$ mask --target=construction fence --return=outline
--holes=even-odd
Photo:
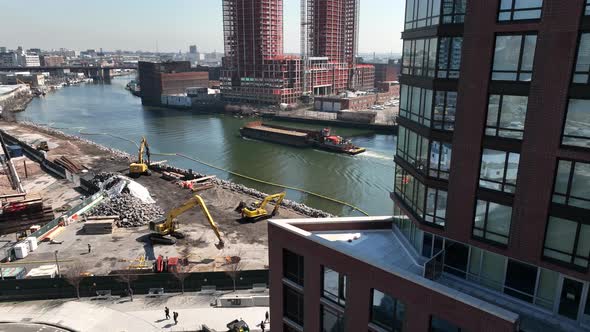
[[[171,273],[152,273],[148,274],[131,274],[83,277],[80,282],[80,297],[97,297],[97,291],[109,291],[114,296],[121,296],[127,292],[127,278],[129,278],[132,291],[134,295],[141,294],[148,294],[149,290],[155,288],[163,288],[165,293],[180,293],[182,289],[180,280]],[[0,301],[70,298],[76,298],[76,288],[65,278],[46,278],[37,279],[0,280]],[[204,290],[233,290],[233,279],[225,272],[201,272],[197,273],[189,273],[184,282],[184,291],[189,292],[196,292]],[[268,284],[268,270],[245,270],[240,272],[236,279],[236,290],[252,289],[254,284]]]

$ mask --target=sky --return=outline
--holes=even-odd
[[[21,1],[0,0],[0,45],[13,49],[20,45],[27,49],[31,48],[52,49],[66,48],[80,50],[90,49],[155,51],[157,45],[160,52],[187,52],[189,45],[196,44],[201,52],[223,51],[223,34],[221,0],[109,0],[91,1],[77,0]],[[361,6],[360,10],[359,53],[400,53],[405,0],[360,0]],[[284,0],[284,13],[285,53],[299,53],[300,0]]]

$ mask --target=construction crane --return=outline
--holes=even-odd
[[[184,238],[184,235],[178,231],[178,223],[176,219],[178,217],[195,206],[200,206],[203,212],[219,241],[216,247],[220,249],[223,248],[224,244],[219,230],[207,208],[202,198],[198,195],[195,195],[182,205],[170,211],[166,217],[160,220],[149,222],[149,229],[154,232],[150,236],[151,243],[158,243],[171,245],[177,242],[173,239],[166,236],[169,235],[178,239]]]
[[[145,137],[142,137],[141,142],[139,147],[138,158],[138,162],[130,164],[129,173],[130,177],[138,177],[143,174],[144,175],[151,175],[149,170],[150,160],[150,153],[149,146]],[[146,157],[144,161],[144,152]]]
[[[270,218],[274,216],[278,213],[279,207],[284,198],[286,194],[285,192],[277,193],[278,194],[269,195],[261,202],[255,202],[249,206],[245,202],[241,202],[236,209],[239,212],[241,212],[241,216],[243,221],[255,222],[261,220]],[[266,210],[266,205],[273,200],[275,205],[271,213]]]

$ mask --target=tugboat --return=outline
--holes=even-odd
[[[340,152],[346,153],[352,155],[356,155],[362,153],[366,151],[366,149],[361,147],[355,146],[351,141],[340,136],[331,135],[329,128],[324,128],[321,133],[321,137],[319,139],[315,144],[316,147],[324,150]]]

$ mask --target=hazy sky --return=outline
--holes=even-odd
[[[190,44],[195,44],[203,51],[223,51],[221,0],[102,0],[96,1],[76,0],[27,1],[17,0],[0,0],[0,45],[13,49],[21,44],[25,49],[32,48],[50,49],[63,47],[80,50],[104,48],[106,50],[156,50],[156,40],[160,51],[187,51]],[[359,52],[401,52],[401,32],[403,25],[404,0],[361,0],[360,19],[360,37]],[[300,0],[284,0],[285,38],[285,52],[299,52],[299,8]]]

